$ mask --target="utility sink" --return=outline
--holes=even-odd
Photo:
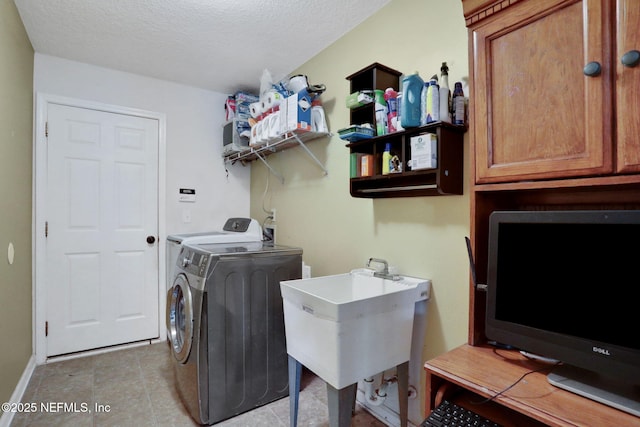
[[[350,273],[281,282],[288,354],[311,370],[335,388],[340,389],[410,360],[412,330],[416,303],[426,303],[430,295],[431,280],[402,276],[395,280],[376,277],[372,269],[357,269]]]

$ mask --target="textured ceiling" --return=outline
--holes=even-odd
[[[36,52],[231,94],[240,89],[258,90],[260,78],[264,69],[268,69],[275,80],[284,77],[374,13],[391,0],[118,0],[14,0],[32,44]]]

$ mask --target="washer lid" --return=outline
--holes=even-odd
[[[184,242],[185,240],[194,239],[205,237],[210,239],[210,236],[214,236],[226,234],[220,231],[206,231],[208,232],[185,233],[169,235],[167,236],[167,240],[173,242],[180,244]]]
[[[270,242],[261,242],[234,242],[222,244],[223,243],[212,243],[192,245],[190,242],[185,248],[192,248],[205,253],[211,254],[215,257],[228,257],[250,255],[254,256],[263,254],[268,255],[276,254],[283,255],[287,255],[291,254],[295,255],[302,254],[302,248],[279,245],[275,245]]]
[[[262,228],[258,222],[254,219],[248,218],[231,218],[226,221],[222,231],[215,231],[180,234],[176,234],[167,236],[167,240],[173,242],[181,244],[189,243],[194,244],[226,243],[239,242],[257,242],[262,241]]]

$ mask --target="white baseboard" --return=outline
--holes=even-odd
[[[16,403],[20,403],[36,366],[36,360],[35,355],[32,355],[29,360],[18,383],[15,388],[13,393],[8,402]],[[0,427],[9,427],[13,419],[15,412],[0,412]]]

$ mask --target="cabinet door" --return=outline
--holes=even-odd
[[[474,108],[472,119],[476,149],[476,182],[481,183],[580,176],[612,172],[611,95],[608,89],[611,79],[607,40],[609,36],[608,23],[611,18],[607,0],[562,1],[558,0],[538,0],[517,3],[472,29]],[[588,77],[583,74],[584,65],[594,60],[602,64],[600,76]]]
[[[640,51],[640,2],[636,0],[618,0],[616,14],[617,29],[616,54],[616,103],[617,119],[616,124],[618,148],[617,155],[617,171],[622,172],[640,172],[640,64],[633,67],[623,65],[622,60],[623,55],[633,50]]]

